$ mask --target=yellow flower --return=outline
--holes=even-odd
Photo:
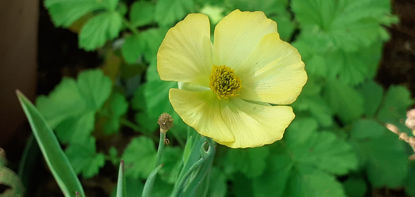
[[[187,125],[192,127],[200,134],[211,138],[217,142],[232,148],[257,147],[272,143],[282,138],[284,132],[295,116],[291,107],[286,105],[293,103],[300,93],[306,81],[307,77],[301,57],[297,50],[288,43],[280,40],[276,23],[265,16],[263,12],[243,12],[235,10],[221,20],[215,27],[213,45],[210,36],[210,26],[208,16],[201,14],[190,14],[182,21],[168,31],[159,49],[157,56],[157,69],[162,80],[175,81],[179,82],[180,89],[170,89],[169,98],[174,109]]]

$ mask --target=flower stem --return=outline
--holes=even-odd
[[[164,150],[165,145],[166,133],[167,132],[160,132],[160,136],[159,141],[158,149],[156,157],[156,166],[159,166],[161,164],[161,160],[162,154]]]

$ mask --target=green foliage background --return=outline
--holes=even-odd
[[[391,86],[386,90],[374,81],[380,59],[383,43],[390,37],[384,27],[398,21],[391,13],[390,0],[206,0],[46,0],[44,4],[56,26],[73,29],[79,33],[79,48],[89,51],[99,51],[103,56],[104,63],[101,68],[82,72],[76,79],[64,78],[49,95],[38,97],[36,105],[55,131],[76,172],[86,179],[96,176],[105,176],[99,172],[107,162],[117,169],[120,159],[125,160],[127,195],[134,196],[142,190],[143,182],[154,167],[158,132],[157,117],[165,111],[173,115],[175,127],[167,133],[171,143],[167,146],[162,161],[164,165],[155,184],[154,196],[168,196],[179,172],[186,135],[187,127],[173,110],[168,99],[168,90],[178,85],[173,82],[160,81],[156,69],[156,53],[166,31],[190,12],[202,12],[209,16],[213,27],[221,18],[234,9],[254,11],[260,10],[277,22],[281,38],[292,43],[298,48],[306,65],[309,79],[301,95],[294,105],[296,118],[285,134],[284,139],[269,146],[251,149],[229,149],[219,145],[212,172],[208,196],[251,196],[336,197],[349,196],[356,197],[368,195],[376,188],[404,188],[408,195],[415,196],[415,164],[407,159],[412,154],[410,148],[384,127],[385,122],[395,124],[403,132],[411,133],[402,123],[407,109],[413,102],[407,89],[402,86]]]

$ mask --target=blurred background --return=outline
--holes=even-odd
[[[230,11],[236,8],[243,10],[262,10],[270,17],[278,22],[281,36],[284,40],[294,43],[302,55],[307,67],[311,82],[305,92],[325,92],[329,95],[316,100],[329,104],[316,115],[309,106],[303,106],[300,102],[294,106],[298,113],[316,119],[319,128],[333,130],[335,134],[341,136],[350,134],[337,134],[342,130],[349,131],[361,118],[366,120],[372,117],[364,112],[352,115],[356,112],[343,112],[332,104],[340,101],[333,100],[332,97],[349,97],[338,92],[330,93],[331,87],[325,87],[322,83],[337,83],[332,80],[338,80],[344,85],[360,92],[367,88],[364,84],[375,82],[386,92],[392,86],[406,87],[409,93],[409,104],[403,108],[405,112],[412,107],[415,94],[415,0],[384,0],[380,2],[367,0],[360,4],[352,1],[330,0],[324,1],[302,0],[262,0],[258,2],[239,0],[211,1],[193,0],[174,0],[173,11],[165,16],[154,10],[166,5],[166,1],[120,1],[115,10],[133,22],[132,7],[137,2],[147,2],[135,7],[141,7],[138,23],[133,28],[140,32],[146,32],[145,37],[158,39],[162,38],[166,30],[190,12],[202,12],[208,14],[213,25]],[[37,96],[50,94],[64,77],[75,79],[82,71],[99,68],[112,80],[113,90],[119,90],[129,102],[139,97],[136,92],[139,84],[146,84],[152,75],[147,72],[155,62],[152,57],[158,48],[157,41],[143,49],[139,47],[130,50],[140,51],[138,55],[123,52],[123,46],[130,35],[136,33],[123,24],[119,34],[106,39],[104,44],[93,46],[82,44],[78,35],[83,27],[99,11],[91,11],[69,24],[59,23],[57,18],[53,23],[53,0],[48,10],[44,0],[0,1],[0,76],[0,123],[2,130],[0,134],[0,146],[4,151],[10,168],[17,171],[21,162],[23,153],[32,133],[15,94],[15,90],[19,89],[35,103]],[[415,195],[415,187],[409,193],[407,187],[414,187],[414,181],[408,186],[405,176],[395,183],[373,183],[369,175],[365,174],[366,168],[361,166],[348,174],[334,174],[339,182],[344,183],[352,177],[357,177],[356,182],[350,180],[352,189],[346,189],[341,193],[351,196],[406,196]],[[124,133],[112,140],[95,130],[102,130],[104,120],[96,117],[94,135],[97,140],[97,150],[107,152],[110,146],[121,152],[132,137],[147,136],[151,139],[158,135],[153,130],[154,125],[149,126],[141,124],[146,121],[146,106],[135,107],[133,102],[123,116],[139,126],[134,130],[134,126],[117,126]],[[33,177],[42,177],[30,187],[30,196],[60,196],[59,192],[38,151],[35,150],[33,161],[36,169],[26,181],[33,182]],[[84,179],[89,196],[107,196],[111,194],[116,171],[109,158],[106,164],[101,165],[99,175],[94,178],[89,177]],[[233,191],[235,177],[244,176],[243,170],[234,169],[224,176],[231,177],[225,181],[227,188],[226,196],[242,196],[241,192]],[[173,146],[180,144],[181,137],[174,136]],[[408,162],[405,173],[415,172]],[[408,158],[411,154],[411,149],[405,144],[405,150]],[[0,185],[0,194],[10,187]],[[327,108],[329,117],[320,119]],[[363,55],[363,59],[354,59],[349,57]],[[366,101],[361,101],[361,108],[366,108]],[[363,100],[373,93],[362,94]],[[345,53],[329,55],[344,49]],[[397,122],[404,124],[401,114]],[[141,134],[135,130],[151,130]],[[308,37],[315,36],[315,40],[310,42]],[[349,143],[349,137],[338,137],[345,140]],[[382,121],[382,124],[394,123],[390,121]],[[343,67],[335,68],[337,64],[344,64]],[[390,138],[399,142],[398,136]],[[262,194],[254,196],[279,196]],[[348,29],[342,26],[355,25]],[[219,162],[218,166],[228,169]],[[136,116],[136,110],[143,113]],[[353,193],[356,189],[364,192]],[[360,68],[370,67],[369,71]],[[335,15],[344,11],[344,15]],[[229,154],[224,150],[223,156]],[[348,2],[354,5],[347,7]],[[247,180],[251,181],[249,174]]]

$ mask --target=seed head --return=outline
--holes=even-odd
[[[162,114],[161,114],[158,120],[158,123],[160,127],[160,131],[164,133],[168,131],[173,125],[173,119],[168,113],[164,113]]]

